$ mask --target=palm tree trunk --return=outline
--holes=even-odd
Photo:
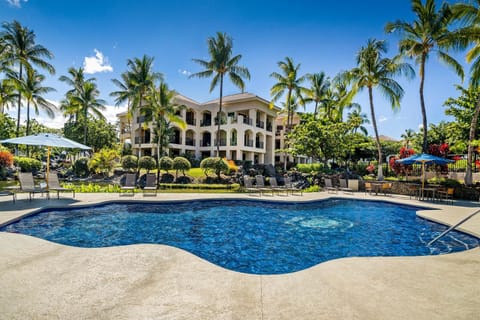
[[[369,98],[372,123],[374,130],[378,153],[378,169],[377,180],[383,180],[383,175],[382,156],[381,145],[380,143],[377,125],[375,115],[373,102],[373,98],[372,87],[368,87]]]
[[[17,118],[16,137],[20,136],[19,135],[20,125],[20,121],[21,103],[21,99],[22,97],[21,92],[22,91],[18,90],[18,103]],[[22,76],[23,66],[20,62],[19,69],[19,79],[20,81],[22,80]]]
[[[427,153],[428,149],[427,140],[427,117],[424,98],[424,90],[425,72],[425,68],[426,54],[422,54],[421,62],[420,67],[420,86],[419,91],[420,97],[421,109],[423,124],[423,134],[422,153]]]
[[[161,124],[162,118],[158,118],[160,119],[157,119],[157,134],[158,132],[157,141],[157,168],[158,166],[157,175],[157,182],[161,181],[160,180],[160,157],[162,156],[163,152],[163,137]]]
[[[219,111],[217,115],[217,119],[218,123],[216,139],[217,139],[217,157],[220,157],[220,135],[221,121],[220,117],[221,117],[222,108],[223,90],[223,73],[221,73],[220,76],[220,90],[219,107]]]
[[[28,136],[30,133],[30,101],[27,101],[27,113],[26,118],[27,116],[26,129],[26,135]]]
[[[314,119],[316,119],[318,111],[318,101],[315,101],[314,117]]]
[[[472,119],[470,127],[468,146],[467,157],[467,162],[466,173],[464,181],[466,186],[474,184],[473,183],[472,172],[473,171],[472,167],[473,155],[473,147],[472,142],[475,138],[475,134],[478,122],[479,112],[480,114],[480,95],[477,99],[475,110]]]
[[[291,99],[291,89],[289,89],[287,95],[287,101],[286,105],[287,109],[287,123],[285,133],[287,134],[289,133],[291,124],[290,125],[291,119],[290,107]],[[287,171],[287,165],[289,156],[287,152],[284,152],[284,171]],[[287,149],[288,149],[288,139],[285,139],[285,143],[284,148]]]
[[[84,115],[84,145],[86,145],[87,141],[87,132],[88,134],[87,130],[88,122],[87,123],[88,110],[89,109],[85,108]]]

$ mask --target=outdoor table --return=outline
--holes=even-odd
[[[436,198],[436,192],[438,188],[436,187],[426,187],[424,188],[423,189],[422,200],[426,199],[424,198],[431,199],[433,202]],[[427,196],[430,195],[430,197]]]
[[[378,194],[382,189],[382,185],[387,182],[379,181],[373,181],[375,182],[371,182],[372,188],[375,193],[375,195],[379,195]]]

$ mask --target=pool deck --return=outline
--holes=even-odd
[[[329,261],[305,270],[285,275],[249,275],[224,269],[177,248],[161,245],[132,245],[120,247],[87,249],[60,245],[29,236],[0,232],[0,319],[417,319],[476,319],[480,311],[480,248],[442,256],[347,258]],[[76,198],[47,199],[37,198],[28,202],[28,195],[20,193],[17,203],[13,204],[10,197],[0,197],[0,225],[46,206],[73,206],[110,201],[152,201],[233,198],[285,201],[305,201],[335,197],[389,201],[438,208],[417,212],[421,216],[450,225],[454,224],[479,208],[479,203],[458,201],[451,205],[422,202],[396,195],[387,197],[366,195],[362,192],[353,194],[306,193],[302,196],[267,196],[257,197],[240,194],[170,194],[160,193],[155,197],[145,197],[140,194],[120,197],[116,194],[77,194]],[[480,236],[480,213],[463,225],[462,230]]]

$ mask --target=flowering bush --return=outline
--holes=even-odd
[[[407,158],[415,154],[414,150],[413,149],[409,149],[405,147],[401,147],[399,151],[399,156],[393,157],[390,158],[389,162],[390,168],[394,171],[396,175],[406,175],[412,172],[412,165],[406,165],[399,163],[396,162],[396,160]]]
[[[13,165],[13,160],[14,160],[13,156],[10,152],[5,150],[6,151],[0,151],[0,168],[7,168]]]

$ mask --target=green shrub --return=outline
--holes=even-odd
[[[40,170],[42,167],[42,163],[38,160],[32,158],[24,157],[14,157],[14,165],[20,168],[22,172],[34,172]]]
[[[304,192],[317,192],[321,191],[320,186],[318,185],[313,185],[309,187],[305,189],[304,188]]]
[[[228,165],[222,158],[218,157],[210,157],[202,160],[200,164],[200,168],[203,169],[204,173],[208,178],[208,172],[213,171],[217,176],[219,180],[221,172],[227,172],[228,170]]]
[[[138,167],[141,169],[145,169],[147,170],[147,174],[150,170],[153,170],[157,168],[157,166],[156,162],[154,158],[150,156],[144,156],[140,158],[138,162]]]
[[[75,175],[76,176],[82,178],[87,177],[89,174],[90,173],[88,165],[89,159],[85,157],[83,157],[76,160],[73,166],[73,171]]]
[[[119,160],[119,155],[118,151],[114,149],[105,148],[94,154],[92,158],[88,164],[90,170],[96,173],[103,173],[101,174],[106,175],[115,167],[115,163]]]
[[[323,170],[323,166],[324,167],[322,163],[315,163],[311,164],[297,164],[296,166],[297,170],[303,173],[319,172]]]
[[[159,158],[159,168],[160,170],[164,170],[168,172],[168,170],[171,170],[173,166],[173,161],[170,157],[166,156]]]
[[[175,171],[176,169],[176,175],[178,178],[178,171],[182,171],[183,176],[185,176],[185,171],[191,169],[191,165],[188,159],[187,159],[183,157],[176,157],[173,159],[173,163],[172,167]]]
[[[138,159],[136,156],[132,155],[127,155],[123,157],[122,156],[121,163],[122,167],[124,170],[131,171],[136,170],[138,166]]]

